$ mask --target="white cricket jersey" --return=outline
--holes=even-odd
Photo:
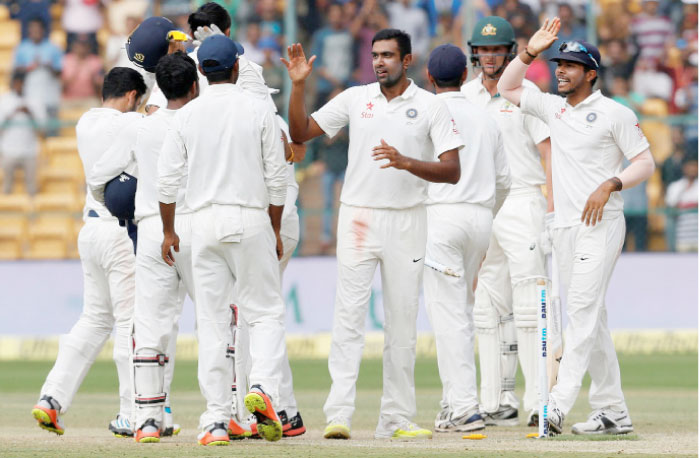
[[[182,177],[188,175],[185,200],[188,206],[195,211],[212,204],[235,205],[254,208],[265,209],[270,205],[283,205],[286,197],[287,175],[279,127],[274,114],[265,102],[251,96],[233,84],[217,84],[211,86],[201,95],[177,111],[167,134],[158,162],[158,186],[161,202],[168,203],[176,202]]]
[[[92,171],[94,166],[101,158],[109,148],[112,143],[122,134],[129,124],[142,118],[141,114],[134,112],[123,113],[113,108],[100,107],[91,109],[82,115],[76,126],[78,150],[84,169],[87,183],[92,182]],[[102,218],[114,218],[103,204],[95,199],[88,189],[83,214],[85,220],[89,211],[93,210]]]
[[[521,108],[524,112],[537,116],[550,126],[552,147],[553,187],[556,227],[566,227],[581,224],[580,218],[590,195],[600,184],[621,172],[623,156],[630,160],[650,147],[641,129],[636,116],[631,110],[596,91],[573,108],[563,97],[525,88],[521,97]],[[604,209],[603,219],[619,217],[623,209],[623,199],[619,192],[613,192]]]
[[[496,188],[505,189],[510,188],[510,175],[500,130],[494,119],[483,109],[469,102],[461,91],[439,93],[437,96],[446,103],[466,146],[459,152],[461,171],[461,177],[457,184],[429,183],[429,203],[467,203],[478,204],[493,209],[496,197]]]
[[[269,92],[264,80],[262,73],[262,67],[246,58],[242,55],[238,57],[239,67],[239,76],[236,85],[261,99],[265,99],[269,98]],[[160,107],[167,107],[167,99],[156,83],[155,84],[147,101],[146,105],[152,105]],[[209,85],[208,81],[204,75],[198,71],[198,78],[200,90],[200,95]],[[187,55],[194,60],[195,64],[198,64],[197,52],[198,47]]]
[[[426,201],[428,182],[406,171],[393,168],[380,169],[387,160],[375,161],[372,156],[373,147],[380,145],[382,139],[388,144],[396,148],[402,155],[425,161],[435,161],[444,152],[464,146],[446,106],[438,97],[418,87],[412,81],[404,93],[390,101],[382,94],[379,83],[348,88],[311,115],[327,136],[333,138],[344,126],[349,125],[348,164],[340,199],[346,205],[374,208],[403,209],[422,204]]]
[[[177,110],[162,108],[153,114],[129,124],[93,168],[91,181],[87,184],[96,200],[104,201],[104,185],[110,180],[124,171],[134,171],[129,173],[138,179],[135,200],[135,220],[138,221],[149,216],[159,215],[160,211],[158,201],[159,197],[157,187],[158,173],[157,169],[158,159],[169,126]],[[184,202],[185,186],[181,186],[177,199],[176,213],[180,214],[187,213],[191,211]]]
[[[510,170],[513,189],[540,186],[546,183],[546,176],[541,161],[541,157],[536,145],[547,139],[550,135],[548,126],[536,117],[522,113],[521,109],[498,94],[492,97],[483,84],[483,73],[469,82],[462,86],[461,90],[470,102],[485,109],[499,125]],[[524,80],[522,86],[539,90],[531,81]]]

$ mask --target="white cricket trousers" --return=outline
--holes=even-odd
[[[69,333],[60,337],[57,359],[41,390],[41,394],[53,396],[61,404],[61,414],[66,412],[85,376],[106,341],[115,328],[113,358],[116,364],[119,383],[120,407],[119,414],[129,419],[131,413],[132,395],[129,355],[129,346],[131,342],[131,327],[134,304],[134,279],[135,259],[132,242],[127,233],[126,228],[119,226],[116,220],[89,217],[80,231],[78,238],[78,247],[83,271],[84,293],[82,314]]]
[[[245,320],[246,317],[239,314],[235,346],[235,364],[237,391],[237,406],[235,414],[239,414],[238,419],[242,421],[249,416],[243,409],[243,398],[248,387],[248,383],[251,367],[250,348],[248,326]],[[293,417],[299,412],[293,389],[293,376],[289,362],[285,343],[284,356],[280,369],[281,377],[279,388],[279,400],[277,404],[280,411],[284,410],[289,419]],[[279,262],[280,284],[284,272],[298,243],[297,239],[282,235],[284,253]],[[297,217],[295,224],[299,225]],[[283,221],[283,228],[286,221]]]
[[[449,409],[454,417],[459,417],[478,407],[478,400],[474,351],[474,328],[473,317],[474,297],[473,284],[488,247],[493,217],[491,209],[480,205],[465,203],[435,204],[427,206],[428,240],[425,258],[453,269],[460,277],[449,276],[426,267],[424,271],[424,290],[428,315],[435,335],[439,372],[443,387],[442,407]]]
[[[593,226],[580,225],[554,229],[554,248],[565,296],[568,322],[565,334],[565,344],[557,381],[550,395],[556,405],[564,414],[568,414],[575,402],[586,370],[592,379],[588,398],[592,409],[611,408],[620,411],[627,410],[621,386],[620,369],[613,342],[608,328],[605,298],[611,276],[623,245],[625,233],[625,220],[621,213],[613,219],[605,219]]]
[[[280,291],[279,264],[276,254],[276,241],[266,210],[233,206],[216,205],[203,208],[194,213],[192,221],[192,255],[199,354],[198,377],[201,391],[207,402],[207,409],[200,418],[200,427],[203,428],[215,422],[227,424],[231,416],[231,382],[233,378],[233,366],[226,356],[226,349],[233,344],[231,329],[231,306],[236,290],[239,309],[249,325],[251,368],[250,383],[260,385],[276,404],[281,376],[278,369],[284,356],[284,306]],[[219,241],[224,236],[239,240],[234,242]],[[239,234],[231,234],[231,227],[241,227]]]
[[[194,298],[191,249],[191,214],[177,214],[175,219],[175,230],[180,239],[179,252],[173,251],[175,267],[168,266],[162,258],[161,246],[163,239],[162,224],[160,215],[153,215],[142,219],[138,224],[138,244],[136,258],[136,288],[133,326],[134,346],[134,356],[139,357],[151,357],[163,354],[169,358],[169,362],[163,367],[134,366],[134,385],[136,408],[134,425],[138,429],[148,418],[153,418],[162,424],[163,404],[139,404],[139,398],[151,399],[163,395],[169,395],[175,361],[175,346],[178,330],[178,323],[182,310],[186,293]]]
[[[491,238],[486,256],[479,272],[475,308],[481,365],[482,407],[488,412],[494,412],[500,404],[518,408],[519,402],[513,391],[517,366],[516,355],[501,355],[507,361],[484,361],[492,355],[501,353],[501,348],[488,350],[487,345],[510,345],[517,342],[518,357],[525,380],[524,407],[527,412],[538,407],[537,358],[538,351],[537,320],[538,298],[536,292],[536,278],[546,278],[545,257],[539,246],[546,210],[546,201],[539,187],[511,189],[510,193],[493,221]],[[500,341],[482,334],[484,328],[492,328],[485,333],[493,332],[499,327]],[[501,379],[491,367],[501,363]],[[510,381],[508,390],[501,389],[505,379]],[[512,328],[513,320],[515,325],[516,336],[512,336]],[[512,314],[513,319],[504,326],[500,324],[509,319]],[[500,397],[491,395],[500,391]]]
[[[383,388],[380,416],[375,436],[388,436],[406,421],[412,419],[416,412],[414,377],[416,331],[419,291],[422,279],[426,242],[426,211],[423,205],[400,210],[357,207],[341,204],[338,219],[337,255],[338,271],[331,347],[329,357],[329,371],[333,384],[323,409],[328,422],[336,418],[351,419],[355,408],[356,384],[364,345],[365,325],[374,274],[378,264],[381,272],[384,315]]]

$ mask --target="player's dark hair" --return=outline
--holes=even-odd
[[[136,90],[139,97],[146,93],[147,89],[146,85],[140,73],[133,69],[125,67],[115,67],[108,72],[104,79],[102,91],[102,96],[103,100],[122,97],[129,91]]]
[[[209,83],[230,82],[233,70],[232,68],[220,71],[208,73],[204,73]],[[204,70],[209,66],[216,66],[220,64],[216,61],[206,60],[200,64]]]
[[[372,46],[377,41],[392,40],[396,40],[400,52],[400,56],[402,59],[408,54],[412,52],[410,35],[403,31],[396,29],[383,29],[375,34],[372,40]]]
[[[208,2],[201,6],[193,13],[188,18],[188,24],[193,35],[198,27],[207,27],[214,23],[223,32],[224,32],[231,27],[231,19],[227,11],[219,4],[212,2]]]
[[[436,78],[435,79],[433,76],[435,85],[439,88],[459,88],[461,85],[461,76],[459,77],[454,79],[448,80],[443,80]]]
[[[16,81],[19,81],[24,82],[24,81],[26,77],[26,71],[20,69],[16,69],[12,72],[10,80],[12,84]]]
[[[172,100],[184,97],[188,94],[191,87],[198,78],[197,68],[194,60],[181,51],[175,53],[166,55],[161,58],[157,64],[155,73],[158,86],[168,100]]]

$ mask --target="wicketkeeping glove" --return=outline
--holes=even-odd
[[[199,47],[205,39],[211,36],[216,35],[225,35],[216,24],[212,24],[208,27],[199,26],[194,32],[194,39],[193,44],[195,47]]]

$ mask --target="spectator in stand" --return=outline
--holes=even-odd
[[[668,188],[672,182],[679,180],[683,177],[683,164],[686,157],[686,143],[683,134],[683,128],[675,126],[672,130],[672,138],[673,146],[672,153],[663,163],[661,167],[661,178],[663,186],[664,194],[667,194]],[[672,210],[667,209],[666,216],[666,221],[664,230],[668,251],[675,251],[675,235],[676,237],[675,215]]]
[[[45,36],[48,38],[51,27],[51,23],[50,4],[49,0],[24,0],[10,6],[10,18],[19,20],[21,24],[21,35],[22,39],[28,38],[28,34],[29,22],[34,19],[40,19],[44,25]]]
[[[634,17],[631,27],[631,32],[634,37],[634,40],[640,48],[640,58],[647,59],[651,59],[658,62],[662,59],[666,45],[671,41],[673,37],[674,29],[670,19],[660,14],[659,9],[659,1],[655,0],[642,0],[642,11]]]
[[[629,31],[631,26],[632,18],[630,14],[627,10],[623,2],[610,2],[597,17],[597,24],[598,36],[601,42],[607,42],[611,40],[621,40],[626,41],[629,37]]]
[[[659,98],[669,102],[671,99],[673,88],[673,81],[669,75],[659,70],[658,65],[656,60],[649,58],[640,58],[636,65],[632,81],[632,90],[642,95],[647,98]]]
[[[260,23],[256,21],[251,21],[246,25],[245,32],[245,39],[241,43],[244,49],[245,56],[251,61],[257,64],[262,65],[265,60],[265,54],[259,45],[261,38],[261,32]]]
[[[413,0],[399,0],[390,2],[386,4],[390,27],[401,30],[409,34],[411,41],[411,46],[413,59],[411,67],[408,70],[408,76],[419,86],[423,86],[426,79],[425,67],[430,50],[430,36],[428,15],[426,11],[414,4]]]
[[[60,49],[47,39],[42,19],[34,19],[29,22],[28,33],[28,38],[23,40],[15,50],[14,63],[14,69],[19,70],[26,74],[23,87],[27,98],[43,106],[50,121],[56,121],[61,93],[60,78],[63,54]],[[52,126],[49,130],[49,135],[57,135],[57,129]]]
[[[371,58],[372,40],[375,34],[381,30],[389,27],[388,18],[376,0],[365,0],[357,15],[351,17],[351,21],[349,25],[349,30],[355,41],[355,52],[354,56],[355,68],[352,79],[354,83],[362,85],[376,82],[376,76],[373,67]]]
[[[275,38],[279,43],[282,38],[283,30],[283,19],[281,13],[277,10],[277,6],[275,0],[260,0],[256,2],[256,9],[260,18],[261,34],[262,37],[270,36]]]
[[[89,36],[91,53],[98,54],[97,32],[103,25],[103,2],[109,0],[63,0],[64,4],[62,19],[62,26],[66,33],[66,50],[71,49],[72,41],[80,34],[85,34]]]
[[[61,78],[63,89],[63,100],[71,102],[75,102],[89,106],[98,104],[104,77],[102,59],[98,56],[90,53],[90,38],[86,35],[77,35],[71,46],[71,51],[64,56]]]
[[[503,17],[509,21],[513,27],[516,36],[525,36],[530,37],[539,27],[539,23],[530,6],[518,0],[504,0],[495,10],[495,15]]]
[[[686,86],[678,90],[675,95],[674,99],[676,107],[684,113],[695,117],[693,122],[688,121],[685,125],[685,129],[684,133],[686,141],[686,152],[697,157],[698,153],[698,125],[697,121],[698,113],[698,53],[691,54],[686,64],[688,82]]]
[[[105,70],[108,71],[117,66],[124,67],[130,67],[131,65],[126,52],[125,45],[129,35],[138,25],[141,21],[140,17],[131,15],[127,15],[125,19],[125,25],[120,29],[126,32],[116,32],[111,35],[106,44],[105,57]]]
[[[26,190],[31,195],[36,194],[36,173],[39,144],[38,138],[46,120],[45,108],[34,100],[27,99],[24,95],[25,72],[17,70],[11,75],[10,92],[0,97],[0,157],[4,175],[3,191],[7,194],[13,190],[15,171],[20,167],[24,172]]]
[[[345,27],[342,7],[339,3],[333,2],[327,8],[327,25],[314,34],[312,42],[312,54],[317,56],[315,66],[318,70],[316,106],[319,106],[327,100],[330,93],[339,88],[343,89],[347,87],[351,77],[353,68],[353,37]]]
[[[621,39],[614,39],[607,42],[605,46],[605,54],[602,59],[602,64],[601,81],[605,91],[609,94],[612,92],[614,79],[621,76],[627,79],[631,78],[637,61],[638,53],[633,56],[630,56],[627,43]]]
[[[698,164],[697,157],[689,157],[684,161],[683,168],[683,178],[672,183],[667,190],[666,199],[666,204],[670,209],[674,209],[677,215],[676,228],[676,251],[683,252],[690,252],[697,251],[698,247],[698,187],[697,183],[698,173]]]
[[[641,94],[634,92],[630,92],[628,80],[623,75],[619,75],[614,77],[610,93],[612,99],[633,110],[638,118],[639,118],[642,106],[646,98]]]

